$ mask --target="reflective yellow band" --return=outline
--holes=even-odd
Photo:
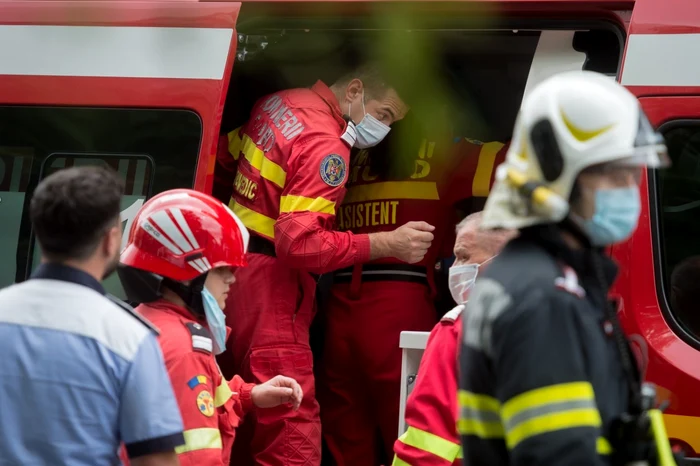
[[[477,197],[484,197],[488,196],[490,189],[490,183],[494,167],[496,157],[499,151],[503,148],[504,144],[499,142],[490,142],[484,144],[481,148],[479,155],[477,166],[472,184],[472,196]]]
[[[653,409],[649,411],[649,416],[651,423],[651,429],[656,447],[658,458],[659,458],[658,463],[661,466],[675,466],[676,462],[673,456],[665,426],[662,413],[659,409]]]
[[[394,199],[405,199],[436,200],[440,199],[436,182],[408,181],[406,182],[383,182],[351,187],[348,191],[343,201],[346,205],[348,203]]]
[[[306,211],[324,213],[335,215],[335,207],[336,203],[328,200],[322,197],[314,198],[299,196],[287,195],[289,196],[282,196],[280,204],[280,213],[284,213]]]
[[[601,424],[599,412],[595,409],[580,409],[544,415],[529,420],[522,423],[507,431],[506,436],[506,441],[509,449],[513,449],[521,442],[532,437],[550,432],[579,427],[587,427],[598,428]]]
[[[215,392],[214,403],[216,407],[222,406],[234,395],[230,388],[225,378],[221,376],[221,382],[217,388],[216,386]]]
[[[596,449],[598,454],[603,455],[608,455],[612,453],[612,448],[608,441],[603,437],[598,437],[596,443]]]
[[[450,441],[429,432],[409,426],[407,430],[398,440],[407,445],[426,452],[430,453],[452,463],[458,457],[460,457],[461,445]]]
[[[501,415],[506,432],[507,446],[512,449],[520,442],[531,437],[553,431],[578,427],[601,427],[601,421],[594,397],[593,388],[589,382],[575,382],[544,387],[529,391],[515,397],[503,404]]]
[[[391,466],[413,466],[401,459],[397,456],[395,455]]]
[[[227,135],[228,139],[228,147],[229,153],[233,156],[234,160],[238,160],[240,155],[241,149],[241,140],[239,135],[240,127],[232,131]]]
[[[264,152],[256,146],[253,140],[247,135],[239,136],[239,130],[235,130],[228,134],[229,142],[229,151],[237,161],[240,153],[243,153],[246,159],[251,165],[259,171],[262,177],[283,188],[286,182],[286,173],[282,167],[266,157]]]
[[[229,208],[234,212],[247,228],[271,239],[274,239],[274,227],[276,220],[254,211],[235,202],[232,198],[229,204]]]
[[[500,409],[500,404],[498,400],[492,397],[484,395],[472,393],[461,389],[458,393],[458,404],[460,408],[460,418],[457,424],[458,432],[463,435],[473,435],[482,438],[502,438],[505,434],[499,413]]]
[[[219,430],[215,428],[200,428],[184,431],[183,433],[186,444],[176,447],[175,452],[178,454],[206,449],[222,449],[222,443],[221,436]]]

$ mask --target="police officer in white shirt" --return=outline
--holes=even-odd
[[[30,207],[31,222],[42,252],[42,263],[28,281],[0,290],[0,433],[0,464],[119,465],[118,450],[123,443],[133,466],[178,465],[175,448],[184,443],[182,422],[156,338],[158,332],[126,306],[108,297],[100,282],[116,268],[121,240],[120,202],[124,186],[114,171],[95,167],[78,167],[58,171],[41,182],[34,192]]]

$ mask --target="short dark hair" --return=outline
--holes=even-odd
[[[392,88],[385,79],[381,69],[376,64],[364,64],[347,73],[341,77],[334,83],[333,87],[344,88],[354,79],[360,79],[363,84],[365,92],[365,99],[370,100],[375,99],[379,100],[383,98],[388,90]]]
[[[30,217],[35,235],[46,258],[53,261],[76,260],[86,259],[93,254],[105,232],[119,221],[121,199],[124,189],[124,184],[115,171],[104,167],[84,166],[59,170],[41,181],[34,192],[30,204]]]

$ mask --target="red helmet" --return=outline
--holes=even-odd
[[[120,257],[121,264],[179,281],[192,280],[214,268],[225,266],[238,267],[247,265],[245,258],[249,237],[249,233],[243,224],[223,203],[205,194],[189,189],[174,189],[156,195],[145,203],[135,217],[129,233],[128,242]]]

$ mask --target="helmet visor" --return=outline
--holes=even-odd
[[[663,136],[654,129],[640,106],[639,113],[639,119],[637,133],[634,141],[632,154],[619,160],[615,161],[616,164],[638,166],[644,166],[650,168],[663,168],[667,167],[671,164]]]

